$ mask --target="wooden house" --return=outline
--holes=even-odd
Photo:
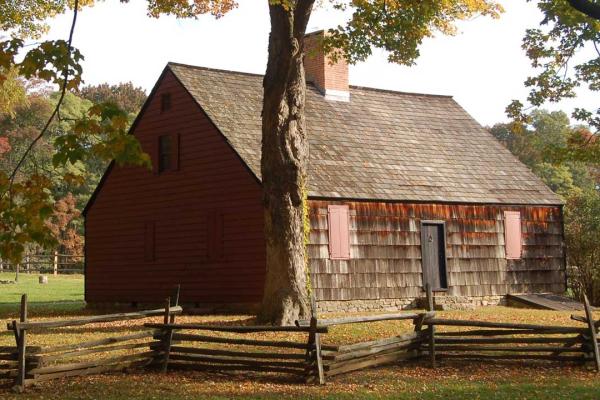
[[[347,64],[328,65],[327,58],[317,54],[304,60],[308,79],[306,117],[310,140],[309,197],[311,230],[308,248],[312,286],[321,310],[395,309],[413,306],[428,282],[436,291],[436,302],[450,306],[497,304],[508,294],[538,292],[562,293],[565,289],[565,259],[561,200],[473,119],[451,97],[397,92],[349,85]],[[110,166],[84,212],[86,235],[85,253],[86,267],[85,296],[88,303],[148,303],[164,296],[179,283],[183,302],[207,306],[253,306],[261,300],[265,270],[265,246],[260,176],[262,76],[168,63],[131,129],[153,160],[153,169]],[[312,43],[318,32],[309,37],[308,46]]]

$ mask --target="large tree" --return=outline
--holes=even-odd
[[[309,314],[309,304],[305,252],[305,231],[307,184],[308,140],[304,112],[305,105],[304,38],[308,22],[315,6],[315,0],[268,0],[270,20],[267,66],[263,83],[264,92],[262,118],[262,154],[261,165],[267,249],[267,275],[260,319],[271,323],[288,324]],[[363,60],[370,55],[372,47],[388,51],[390,62],[411,65],[419,54],[418,48],[424,38],[433,36],[435,32],[455,34],[454,22],[478,15],[498,16],[502,9],[494,0],[332,0],[319,2],[349,13],[348,23],[330,30],[321,45],[335,59],[342,57],[351,63]],[[76,86],[81,72],[77,62],[79,55],[70,46],[70,42],[57,41],[40,50],[35,57],[25,57],[21,70],[28,75],[41,74],[59,84],[65,85],[66,77],[71,77],[72,87]],[[163,14],[172,14],[183,19],[209,13],[219,18],[236,6],[234,0],[148,0],[148,14],[158,17]],[[13,40],[1,45],[0,64],[14,65],[14,57],[22,48],[23,42]],[[49,54],[53,54],[54,71],[35,63]],[[56,12],[56,4],[62,4],[62,11],[73,4],[64,0],[54,0],[49,12]],[[29,24],[42,19],[30,10],[24,10]],[[26,4],[44,3],[48,0],[29,0]],[[4,23],[16,29],[21,25]],[[107,117],[99,112],[97,118]],[[80,129],[88,127],[84,123]]]
[[[576,98],[578,90],[584,89],[593,92],[600,92],[600,3],[596,0],[539,0],[536,5],[544,16],[538,27],[527,29],[522,45],[535,73],[526,79],[525,86],[531,88],[526,103],[515,99],[507,108],[508,115],[513,118],[513,129],[517,132],[524,129],[532,120],[531,110],[550,102],[554,103],[571,98]],[[589,110],[583,107],[577,107],[572,114],[573,118],[589,126],[591,130],[592,135],[575,135],[570,138],[570,145],[565,148],[563,154],[565,158],[594,162],[600,162],[600,143],[597,139],[600,128],[600,108]]]

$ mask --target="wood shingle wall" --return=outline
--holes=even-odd
[[[563,292],[565,288],[565,272],[561,212],[560,207],[420,204],[331,201],[314,201],[310,202],[311,236],[308,248],[314,289],[317,299],[321,301],[392,299],[423,297],[422,280],[420,227],[422,220],[441,220],[446,222],[446,241],[448,296],[500,296],[509,293],[536,292]],[[328,204],[347,204],[350,210],[350,260],[329,260],[327,208]],[[505,255],[504,230],[504,211],[521,211],[523,255],[520,260],[507,260]]]

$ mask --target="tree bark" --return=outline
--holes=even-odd
[[[303,61],[303,39],[314,0],[295,0],[287,8],[279,4],[269,4],[271,31],[269,38],[268,61],[263,84],[264,93],[262,116],[262,150],[261,167],[265,224],[267,270],[262,305],[258,318],[262,321],[280,325],[289,325],[299,318],[307,318],[310,314],[310,303],[308,298],[304,235],[304,193],[307,179],[308,145],[304,113],[306,88]]]
[[[568,0],[568,2],[572,7],[588,16],[597,20],[600,20],[600,4],[587,0]]]

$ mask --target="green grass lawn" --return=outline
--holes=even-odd
[[[39,284],[38,279],[39,275],[20,273],[18,282],[13,284],[0,284],[0,318],[14,318],[18,316],[20,299],[22,294],[27,294],[29,305],[28,309],[30,316],[56,316],[79,313],[86,306],[83,300],[84,284],[83,275],[62,275],[56,276],[48,275],[48,284]],[[3,272],[0,275],[0,281],[14,280],[16,274]]]
[[[241,398],[264,399],[411,399],[470,399],[508,400],[517,399],[600,399],[600,378],[596,373],[581,365],[474,363],[441,362],[439,368],[430,369],[426,360],[365,370],[330,378],[325,386],[308,385],[280,375],[257,375],[240,373],[224,374],[189,372],[110,374],[51,381],[28,389],[25,394],[16,395],[0,387],[0,399],[129,399],[220,399]],[[0,285],[0,326],[17,316],[21,293],[27,293],[30,301],[30,317],[34,320],[89,314],[83,301],[83,277],[79,275],[50,276],[48,285],[39,285],[37,274],[21,274],[19,284]],[[126,334],[140,329],[146,319],[33,332],[28,335],[28,345],[58,345]],[[518,309],[503,307],[488,307],[470,311],[446,311],[437,313],[440,317],[494,321],[541,323],[561,325],[574,325],[569,312],[560,312]],[[374,323],[337,326],[322,337],[324,343],[350,343],[395,335],[412,329],[411,321],[384,321]],[[225,321],[251,322],[252,316],[245,315],[179,316],[178,322],[214,323]],[[0,330],[0,346],[14,345],[14,338],[11,332]],[[288,333],[279,333],[268,337],[277,340],[306,340]],[[13,279],[13,274],[2,273],[0,280]],[[259,338],[261,334],[255,334],[249,338]],[[151,320],[158,322],[162,319],[158,317]]]

